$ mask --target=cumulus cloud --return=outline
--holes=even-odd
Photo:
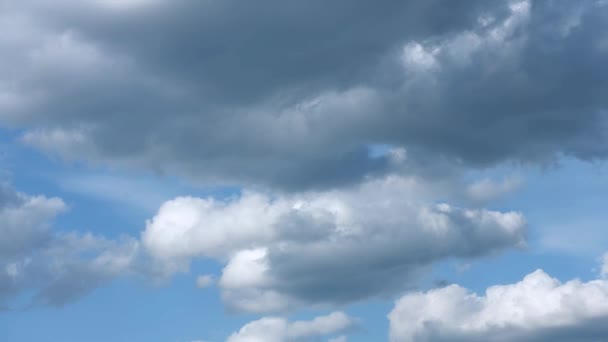
[[[490,286],[483,295],[478,295],[457,285],[451,285],[444,288],[423,292],[407,294],[398,301],[388,317],[390,321],[390,339],[395,342],[424,341],[601,341],[608,335],[605,323],[608,318],[608,280],[593,280],[585,283],[577,279],[562,283],[541,270],[537,270],[515,284]]]
[[[438,205],[426,202],[428,188],[414,178],[389,177],[369,181],[355,188],[272,197],[262,193],[246,191],[240,197],[225,201],[195,198],[178,198],[164,204],[142,234],[142,241],[148,252],[170,273],[186,269],[190,260],[199,257],[211,258],[227,263],[218,282],[229,308],[241,311],[274,312],[309,304],[330,304],[345,303],[401,291],[420,275],[423,270],[435,261],[449,257],[472,258],[500,251],[506,248],[521,246],[525,243],[526,221],[520,213],[458,208],[447,204]]]
[[[9,308],[16,296],[24,294],[31,299],[31,303],[25,305],[62,305],[77,298],[110,281],[115,278],[129,273],[138,254],[139,244],[136,240],[127,238],[115,241],[88,234],[54,232],[51,228],[55,216],[67,208],[61,199],[41,196],[31,196],[17,192],[7,185],[1,185],[0,190],[0,254],[0,306]]]
[[[374,143],[408,148],[410,161],[431,164],[446,161],[451,165],[481,167],[509,161],[542,162],[564,153],[587,160],[607,157],[606,70],[603,66],[608,54],[603,34],[608,8],[603,2],[506,1],[391,1],[275,1],[246,6],[237,1],[84,1],[62,0],[50,5],[43,1],[23,1],[5,5],[0,20],[0,50],[7,61],[0,71],[0,125],[23,129],[22,142],[70,158],[148,169],[187,176],[199,181],[263,185],[285,189],[321,188],[361,181],[366,177],[393,171],[387,156],[370,156],[368,147]]]
[[[320,338],[343,333],[356,326],[356,320],[341,312],[334,312],[326,316],[320,316],[308,321],[300,321],[290,322],[283,318],[275,317],[266,317],[247,324],[227,339],[227,342],[293,342],[316,341]]]

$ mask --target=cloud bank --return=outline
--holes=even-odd
[[[367,177],[395,172],[386,156],[370,156],[369,147],[379,144],[407,149],[411,165],[426,165],[423,174],[441,172],[441,166],[480,168],[508,162],[545,163],[565,154],[586,160],[606,158],[608,151],[606,96],[608,75],[603,63],[608,57],[605,30],[608,8],[603,1],[569,2],[541,1],[471,1],[447,4],[442,1],[306,1],[269,1],[249,6],[237,1],[130,1],[126,2],[61,0],[50,4],[32,0],[4,5],[0,21],[0,51],[6,59],[0,78],[0,125],[21,130],[21,141],[54,154],[97,163],[149,169],[187,177],[198,182],[264,186],[284,190],[318,189],[356,183]]]

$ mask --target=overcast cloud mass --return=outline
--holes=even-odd
[[[573,164],[602,169],[608,156],[608,6],[606,0],[332,1],[265,0],[253,2],[230,0],[7,0],[0,2],[0,286],[0,340],[123,341],[337,342],[352,341],[608,341],[604,320],[608,319],[608,254],[590,256],[576,251],[592,248],[579,241],[601,240],[605,232],[606,172],[568,171]],[[118,311],[158,326],[156,319],[177,322],[149,337],[133,318],[110,325],[111,314],[88,319],[108,325],[106,335],[93,333],[78,321],[123,303]],[[542,241],[566,241],[574,247],[568,252],[545,249]],[[29,325],[51,324],[46,336],[29,335]],[[557,226],[566,215],[575,225],[566,229]],[[206,326],[192,334],[194,316]],[[69,333],[60,323],[73,321],[76,327]],[[590,280],[590,263],[600,261]],[[387,316],[386,327],[375,320]]]
[[[570,2],[538,1],[529,2],[473,1],[452,4],[441,1],[326,2],[267,1],[256,5],[232,1],[136,1],[121,5],[113,1],[61,1],[51,4],[41,1],[8,2],[3,5],[0,47],[4,52],[0,123],[22,129],[24,143],[73,159],[149,168],[162,172],[175,173],[206,182],[233,182],[291,189],[323,187],[355,182],[366,175],[390,172],[386,158],[370,158],[367,147],[373,143],[404,147],[425,164],[447,159],[451,164],[480,167],[508,161],[545,162],[563,153],[588,160],[606,157],[606,72],[602,65],[608,55],[605,33],[606,5],[598,1]]]

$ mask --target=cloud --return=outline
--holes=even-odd
[[[47,249],[40,253],[45,257],[42,261],[33,259],[29,262],[39,263],[42,274],[30,274],[28,268],[24,268],[24,278],[33,277],[42,277],[44,281],[34,284],[33,288],[38,290],[33,302],[38,305],[51,305],[60,306],[79,298],[97,288],[107,284],[117,278],[133,274],[136,269],[134,265],[138,257],[139,245],[137,241],[129,238],[124,238],[116,241],[90,235],[70,235],[60,237]]]
[[[480,296],[457,285],[451,285],[447,287],[426,292],[410,293],[399,299],[388,317],[390,321],[390,341],[513,341],[601,341],[608,333],[608,329],[604,323],[608,317],[608,282],[604,280],[593,280],[585,283],[577,279],[562,283],[540,270],[528,274],[522,281],[512,284],[491,286]]]
[[[471,258],[498,252],[506,248],[521,246],[525,243],[526,223],[521,213],[492,211],[481,209],[464,209],[444,204],[438,205],[427,202],[429,188],[415,178],[389,177],[379,180],[371,180],[354,188],[271,197],[262,193],[246,191],[240,197],[225,201],[187,197],[175,199],[164,204],[142,234],[142,242],[146,249],[168,273],[185,270],[193,258],[211,258],[226,264],[218,283],[229,308],[240,311],[274,312],[305,305],[346,303],[401,291],[419,278],[421,272],[435,261],[450,257]]]
[[[61,306],[118,277],[131,273],[134,268],[134,264],[139,252],[139,244],[135,239],[124,238],[114,241],[89,234],[55,232],[51,229],[54,217],[67,208],[61,199],[41,196],[31,196],[17,192],[8,185],[1,185],[0,190],[0,232],[2,236],[0,243],[0,307],[10,308],[17,297],[24,295],[30,302],[26,306],[52,305]]]
[[[186,270],[194,258],[211,258],[225,266],[219,279],[207,275],[197,278],[197,286],[204,287],[217,284],[228,309],[235,311],[260,312],[279,312],[313,305],[334,305],[394,294],[414,285],[427,268],[437,261],[449,257],[472,258],[498,252],[507,248],[522,246],[525,242],[526,222],[520,213],[461,208],[432,202],[436,191],[442,188],[416,177],[389,176],[381,179],[371,179],[358,186],[340,190],[316,191],[272,196],[264,192],[244,190],[241,195],[222,200],[210,198],[180,197],[163,204],[141,234],[141,240],[125,237],[112,240],[100,236],[71,232],[56,232],[51,229],[53,218],[66,208],[61,199],[19,194],[6,185],[2,190],[0,213],[5,224],[1,227],[7,237],[0,246],[0,298],[8,304],[20,294],[31,293],[32,305],[63,305],[119,277],[137,275],[153,278],[164,277]]]
[[[139,167],[188,177],[200,182],[260,185],[284,189],[318,189],[359,182],[367,176],[378,176],[394,171],[387,156],[370,156],[368,146],[382,145],[406,148],[410,163],[430,164],[436,173],[445,162],[453,167],[484,167],[511,161],[541,163],[564,154],[587,160],[607,157],[606,60],[608,54],[603,33],[607,21],[608,7],[600,2],[500,1],[471,1],[447,4],[442,1],[341,1],[329,3],[318,0],[303,3],[276,1],[244,6],[238,1],[121,1],[83,1],[63,0],[50,5],[38,0],[7,5],[0,18],[0,49],[6,61],[0,73],[0,125],[20,128],[23,143],[70,158],[126,167]]]
[[[356,326],[356,320],[341,312],[334,312],[326,316],[319,316],[310,321],[300,321],[290,322],[283,318],[273,317],[266,317],[247,324],[240,329],[239,332],[232,334],[227,340],[227,342],[294,342],[315,341],[322,337],[346,332]]]
[[[55,217],[66,209],[65,203],[60,198],[49,198],[42,196],[30,196],[14,191],[8,184],[0,184],[0,235],[3,237],[0,240],[0,259],[15,257],[25,254],[32,249],[42,245],[50,238],[50,223]]]

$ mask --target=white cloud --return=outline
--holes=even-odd
[[[480,296],[456,285],[430,291],[407,294],[398,301],[388,317],[390,321],[390,339],[395,342],[434,341],[597,341],[608,334],[604,323],[608,317],[608,280],[595,280],[584,283],[578,280],[573,280],[563,283],[551,277],[540,269],[526,276],[522,281],[513,284],[493,286],[487,289],[484,295]]]
[[[268,198],[262,194],[246,193],[237,201],[225,202],[212,199],[205,199],[190,197],[180,197],[163,204],[154,218],[147,223],[146,229],[142,236],[142,240],[153,254],[164,259],[171,259],[190,258],[196,256],[218,257],[225,256],[241,248],[268,240],[272,237],[272,225],[278,220],[279,216],[289,209],[285,206],[289,204],[282,201],[270,202]]]
[[[269,285],[269,279],[265,276],[268,271],[268,266],[266,263],[267,251],[264,249],[256,249],[254,250],[247,250],[239,251],[235,256],[230,259],[230,263],[226,266],[223,272],[220,284],[223,288],[228,289],[244,287],[255,287]]]
[[[149,221],[142,238],[147,249],[168,272],[184,270],[193,257],[209,257],[227,263],[219,282],[228,306],[236,310],[264,312],[290,308],[305,303],[337,303],[363,299],[372,296],[399,291],[417,276],[422,269],[437,260],[448,257],[474,257],[525,244],[526,222],[520,213],[462,209],[445,204],[441,205],[430,204],[429,188],[415,178],[388,177],[380,180],[372,180],[350,189],[306,193],[271,197],[262,193],[246,192],[240,197],[225,201],[194,198],[178,198],[164,204],[154,218]]]
[[[310,321],[300,321],[290,322],[283,318],[273,317],[266,317],[247,324],[227,339],[227,342],[300,342],[316,340],[321,337],[342,333],[352,328],[356,325],[356,321],[352,318],[341,312],[334,312],[326,316],[317,317]]]
[[[421,44],[414,42],[406,44],[403,49],[402,60],[406,68],[410,71],[415,71],[419,69],[423,71],[427,71],[437,67],[437,60],[435,59],[435,55],[438,51],[438,49],[433,49],[429,51],[424,48]]]

